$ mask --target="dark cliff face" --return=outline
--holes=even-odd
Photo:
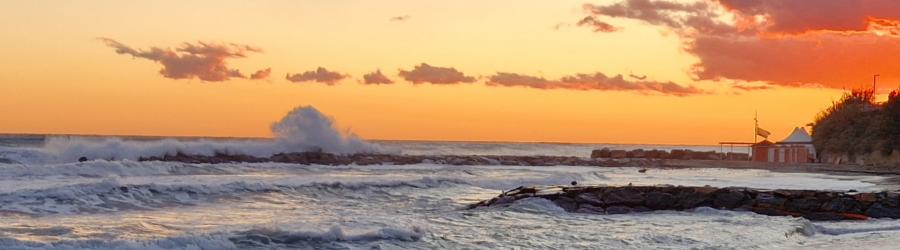
[[[753,212],[766,215],[803,217],[812,220],[861,220],[869,218],[900,218],[900,193],[894,192],[868,193],[802,190],[770,190],[733,187],[726,188],[671,186],[552,186],[548,187],[521,187],[507,192],[495,198],[474,204],[470,208],[498,206],[506,206],[520,199],[533,198],[541,198],[550,200],[567,211],[571,212],[601,214],[614,214],[662,210],[684,210],[702,207]]]

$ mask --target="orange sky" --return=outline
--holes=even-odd
[[[878,59],[855,58],[857,54],[877,57],[868,51],[898,42],[894,35],[841,27],[789,33],[768,28],[734,41],[732,34],[710,36],[682,28],[673,28],[643,17],[613,16],[582,5],[586,2],[533,0],[424,2],[411,0],[377,1],[146,1],[0,1],[0,27],[4,32],[0,52],[0,133],[49,133],[269,137],[269,125],[297,105],[313,105],[336,120],[340,126],[369,139],[472,140],[694,144],[752,140],[754,110],[760,113],[761,124],[779,139],[796,126],[803,126],[841,94],[841,89],[870,84],[869,69],[879,70],[886,85],[897,80],[895,50]],[[109,38],[136,50],[180,48],[185,43],[240,44],[262,49],[243,58],[222,58],[228,69],[239,69],[247,77],[258,69],[271,68],[272,75],[263,81],[235,77],[221,81],[205,81],[191,75],[178,80],[159,71],[168,66],[150,56],[121,55],[97,37]],[[397,73],[423,63],[444,69],[453,68],[476,80],[471,83],[445,84],[412,84]],[[623,75],[623,81],[585,90],[541,86],[571,86],[564,77],[600,72],[608,76]],[[290,82],[284,77],[322,67],[349,77],[328,84],[314,81]],[[528,85],[515,81],[510,88],[485,85],[499,71],[547,79],[546,85]],[[701,89],[704,93],[676,96],[650,90],[609,90],[669,83]],[[577,26],[577,22],[588,15],[617,28],[615,32],[596,32],[590,27]],[[361,83],[364,74],[380,69],[394,84],[368,85]],[[741,17],[739,6],[721,5],[719,20],[730,21]],[[818,48],[835,52],[841,57],[817,56]],[[743,91],[732,85],[769,87],[763,90]],[[623,1],[590,1],[595,6],[610,6]],[[843,77],[829,75],[837,71],[860,82],[847,83]],[[854,68],[835,62],[836,58],[857,63]],[[784,20],[772,12],[770,22]],[[876,14],[872,16],[890,20],[896,17]],[[760,74],[748,74],[740,69],[754,69]],[[748,36],[760,43],[745,45]],[[627,75],[648,76],[642,81]],[[782,27],[769,24],[754,24],[763,27]],[[777,50],[793,46],[806,49]],[[694,65],[707,66],[699,73]]]

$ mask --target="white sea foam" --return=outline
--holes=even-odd
[[[491,166],[451,166],[434,164],[358,166],[354,165],[332,166],[260,163],[198,164],[181,163],[96,160],[92,161],[46,164],[0,164],[0,249],[269,249],[288,248],[311,249],[438,249],[442,248],[495,249],[500,248],[545,249],[591,248],[612,249],[789,249],[814,246],[821,249],[848,247],[855,243],[886,248],[900,244],[900,224],[893,220],[874,220],[863,222],[811,222],[801,218],[773,217],[751,213],[700,208],[687,211],[661,211],[635,214],[603,215],[568,213],[545,199],[524,199],[504,208],[465,210],[465,205],[495,197],[503,191],[525,185],[566,185],[575,179],[579,184],[638,185],[668,184],[786,188],[880,190],[873,182],[883,181],[881,176],[837,176],[731,169],[682,169],[656,170],[640,173],[634,168]]]
[[[319,151],[340,154],[375,152],[396,152],[384,150],[377,145],[364,141],[350,131],[342,133],[336,128],[332,119],[310,106],[302,106],[294,109],[279,121],[271,125],[271,130],[275,138],[271,140],[213,140],[209,139],[189,140],[166,139],[160,140],[128,140],[120,138],[48,137],[42,149],[11,147],[0,147],[0,158],[5,159],[2,163],[31,163],[72,162],[80,158],[117,160],[124,159],[136,160],[141,157],[172,155],[179,153],[198,155],[231,154],[239,154],[266,157],[279,153],[294,152]]]

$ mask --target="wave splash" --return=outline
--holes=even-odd
[[[183,140],[169,139],[149,141],[138,141],[115,138],[96,139],[80,137],[50,137],[40,149],[0,147],[0,163],[36,163],[71,162],[82,158],[116,160],[126,159],[135,160],[141,157],[172,155],[180,153],[198,155],[231,154],[240,154],[265,157],[280,153],[318,151],[337,154],[372,153],[385,153],[385,150],[374,144],[365,141],[349,131],[341,132],[337,129],[332,118],[325,115],[312,106],[299,106],[290,111],[279,121],[272,124],[270,128],[274,136],[274,140]]]

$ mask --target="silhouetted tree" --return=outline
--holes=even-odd
[[[870,90],[855,90],[846,94],[837,102],[817,116],[813,128],[813,142],[820,153],[829,153],[848,154],[852,159],[858,154],[870,153],[877,149],[884,141],[882,137],[884,121],[880,106],[874,102],[874,93]]]
[[[882,153],[888,155],[896,150],[900,150],[900,90],[895,90],[890,93],[887,101],[883,104],[884,126],[884,131],[883,135],[885,139],[885,143],[882,146]]]

